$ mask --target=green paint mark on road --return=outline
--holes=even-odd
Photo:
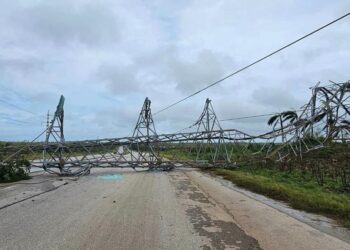
[[[121,180],[123,177],[124,176],[119,174],[115,174],[113,175],[103,175],[97,176],[98,179],[107,180]]]

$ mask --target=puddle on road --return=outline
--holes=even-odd
[[[123,179],[123,175],[118,174],[114,174],[112,175],[103,175],[97,176],[97,179],[106,180],[119,180]]]

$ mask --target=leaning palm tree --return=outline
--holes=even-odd
[[[282,142],[284,142],[284,136],[285,138],[284,134],[283,117],[283,113],[278,113],[276,114],[271,117],[270,118],[267,123],[270,127],[271,125],[274,131],[279,123],[280,127],[280,128],[282,136]]]
[[[299,138],[299,131],[301,120],[300,122],[299,117],[296,111],[286,111],[282,113],[282,117],[285,119],[282,121],[286,122],[288,121],[290,126],[293,126],[295,130],[297,138]]]
[[[273,126],[274,130],[277,125],[280,120],[280,124],[282,125],[282,120],[280,119],[281,117],[281,113],[278,113],[274,115],[269,119],[267,124],[270,126]]]
[[[274,131],[275,130],[277,125],[279,124],[282,135],[282,141],[284,141],[285,140],[284,129],[285,128],[284,123],[287,121],[289,121],[290,126],[291,124],[296,125],[294,124],[298,119],[298,113],[297,115],[296,111],[283,111],[285,112],[278,113],[274,115],[269,119],[267,124],[270,126],[273,126]]]
[[[282,117],[285,119],[282,121],[286,122],[284,121],[289,121],[289,123],[294,125],[294,124],[298,119],[298,115],[296,111],[286,111],[282,113]]]

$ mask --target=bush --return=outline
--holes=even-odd
[[[26,171],[25,169],[28,169],[30,165],[29,161],[22,159],[17,160],[1,161],[0,162],[0,182],[12,182],[26,179],[30,179],[30,177]]]

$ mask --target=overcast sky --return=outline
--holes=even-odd
[[[165,1],[107,0],[103,1],[85,0],[0,0],[0,140],[30,140],[45,129],[46,111],[54,112],[61,93],[66,97],[65,110],[65,127],[66,139],[82,139],[126,136],[130,133],[136,121],[145,97],[151,98],[153,113],[291,41],[350,11],[350,1],[294,0],[261,0]],[[166,111],[154,116],[156,127],[159,133],[173,132],[192,124],[199,116],[207,96],[211,99],[218,116],[222,119],[281,111],[299,107],[308,101],[310,94],[309,88],[320,81],[326,84],[328,80],[343,82],[349,80],[350,45],[350,18],[347,18],[273,57]],[[224,128],[237,128],[255,134],[267,130],[266,117],[221,123]]]

